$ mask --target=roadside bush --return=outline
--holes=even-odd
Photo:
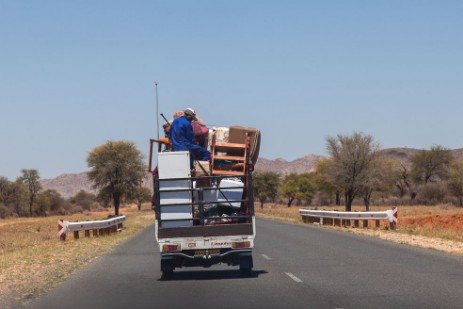
[[[0,217],[1,219],[5,219],[11,216],[12,215],[12,211],[7,206],[2,203],[1,205],[0,203]]]
[[[441,183],[429,183],[427,184],[421,188],[420,193],[418,197],[418,201],[420,204],[427,205],[435,205],[443,202],[445,197],[446,197],[447,193],[446,187]]]

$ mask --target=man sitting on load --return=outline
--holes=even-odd
[[[208,161],[210,158],[210,152],[205,148],[200,146],[195,143],[195,137],[193,132],[193,128],[191,122],[196,119],[196,113],[193,108],[188,108],[184,110],[184,115],[175,119],[169,129],[168,135],[172,142],[172,151],[190,151],[190,166],[193,170],[194,165],[193,164],[194,160],[204,161]]]

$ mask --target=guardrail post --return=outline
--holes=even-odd
[[[79,239],[79,231],[75,231],[73,232],[74,236],[74,239]]]
[[[95,230],[92,230],[94,238],[95,237],[99,237],[98,233],[98,229],[94,229]]]
[[[396,230],[396,222],[390,222],[390,229],[392,230]]]
[[[368,228],[368,220],[363,220],[363,228]]]
[[[376,228],[380,228],[380,220],[375,220],[375,226]]]
[[[357,228],[359,228],[359,220],[354,220],[354,226]]]
[[[90,237],[90,230],[85,230],[85,237],[88,238]]]

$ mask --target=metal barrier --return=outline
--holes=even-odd
[[[345,212],[337,211],[315,210],[299,209],[300,216],[301,214],[303,222],[323,224],[345,226],[351,226],[350,220],[354,220],[354,226],[359,228],[359,220],[363,220],[363,227],[368,227],[368,220],[375,220],[376,227],[380,227],[380,220],[388,220],[391,229],[395,229],[398,221],[398,209],[395,207],[391,208],[393,209],[380,212]]]
[[[93,236],[105,235],[122,230],[122,223],[126,218],[123,214],[123,216],[116,217],[104,220],[87,221],[79,222],[73,222],[58,220],[58,235],[61,240],[66,240],[66,232],[73,232],[75,239],[79,239],[79,231],[85,231],[85,237],[90,237],[90,231],[93,231]]]

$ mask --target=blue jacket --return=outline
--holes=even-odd
[[[168,135],[172,142],[173,148],[174,151],[189,150],[191,149],[194,142],[194,135],[192,126],[190,122],[183,115],[182,117],[176,118],[173,122],[169,130]]]

